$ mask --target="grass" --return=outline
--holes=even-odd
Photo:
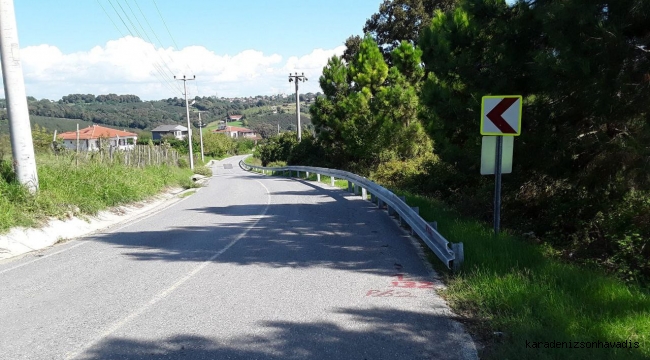
[[[482,359],[650,359],[650,294],[647,289],[627,285],[597,270],[565,263],[556,257],[550,248],[536,244],[506,232],[495,238],[491,226],[459,215],[436,200],[395,191],[406,196],[409,205],[419,207],[421,216],[428,221],[437,221],[439,230],[450,242],[464,242],[465,261],[462,271],[456,274],[449,273],[431,252],[430,260],[446,279],[447,287],[441,293],[482,346],[479,354]],[[625,343],[633,348],[603,348],[604,342]],[[336,186],[347,190],[347,180],[336,180]],[[543,347],[559,341],[562,348]],[[329,177],[321,175],[321,182],[330,183]],[[316,180],[316,174],[310,174],[309,180]],[[577,344],[578,348],[567,348]],[[542,348],[533,348],[534,344]]]
[[[407,202],[412,206],[419,206],[422,217],[429,221],[437,221],[439,230],[450,242],[464,242],[465,262],[462,272],[456,275],[446,274],[448,287],[443,294],[457,313],[464,315],[470,328],[487,346],[480,357],[492,359],[646,359],[650,357],[650,296],[646,290],[633,286],[627,286],[616,279],[594,270],[565,263],[555,257],[550,249],[506,233],[495,239],[490,226],[470,219],[465,219],[435,200],[407,194]],[[533,342],[621,342],[630,341],[639,347],[631,349],[591,348],[566,349],[548,348],[536,349],[529,346]]]
[[[191,170],[165,166],[152,166],[144,168],[135,168],[117,164],[104,164],[91,162],[75,167],[74,161],[67,157],[56,157],[49,155],[38,155],[37,164],[40,188],[36,195],[32,195],[14,181],[11,166],[7,161],[3,161],[0,167],[0,233],[7,232],[10,228],[18,226],[32,227],[37,226],[51,217],[62,218],[71,213],[91,215],[110,207],[142,200],[159,193],[168,187],[179,187],[190,188],[195,186],[190,179]]]

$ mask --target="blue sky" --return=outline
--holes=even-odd
[[[381,0],[305,0],[301,1],[215,0],[176,1],[158,0],[15,0],[19,35],[28,94],[40,98],[57,99],[69,93],[133,93],[149,100],[180,96],[171,74],[196,74],[197,80],[189,92],[193,95],[244,96],[291,92],[287,77],[289,71],[304,71],[310,80],[304,87],[305,91],[318,91],[318,77],[327,58],[342,51],[343,42],[349,35],[361,35],[365,20],[378,10]],[[132,37],[121,21],[139,28],[138,19],[148,34]],[[156,8],[156,4],[174,40],[170,37]],[[113,7],[121,13],[122,19],[118,17]],[[129,17],[123,15],[120,4]],[[116,29],[111,18],[120,29]]]

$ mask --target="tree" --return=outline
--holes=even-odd
[[[431,142],[417,119],[419,104],[417,93],[418,83],[423,73],[420,57],[421,52],[406,42],[395,51],[395,55],[399,60],[400,67],[389,68],[385,62],[378,46],[370,36],[366,35],[353,59],[346,65],[339,56],[331,58],[323,71],[323,75],[319,80],[324,93],[324,97],[318,97],[310,110],[316,134],[321,144],[327,148],[332,163],[344,167],[367,173],[377,166],[382,159],[396,157],[401,159],[418,156],[431,151]],[[408,84],[413,80],[417,84]]]
[[[349,64],[358,52],[360,45],[363,39],[359,35],[349,36],[346,40],[344,44],[346,48],[341,58]]]
[[[370,33],[383,52],[388,63],[392,61],[390,54],[393,50],[399,46],[402,41],[406,41],[414,45],[417,43],[421,31],[429,25],[431,17],[435,10],[441,10],[445,11],[451,9],[458,0],[384,0],[380,6],[378,13],[374,14],[367,20],[363,29],[364,33]]]
[[[647,113],[650,103],[650,58],[646,52],[650,42],[650,5],[647,1],[631,0],[586,3],[581,0],[520,2],[510,6],[504,1],[465,0],[452,12],[437,12],[428,28],[423,32],[420,43],[428,76],[423,89],[427,129],[436,140],[436,148],[454,180],[437,189],[450,192],[462,188],[469,202],[488,201],[479,190],[485,186],[482,179],[463,175],[478,172],[480,137],[477,126],[482,96],[492,94],[522,94],[524,98],[524,135],[515,142],[516,163],[513,173],[504,180],[504,195],[509,205],[504,210],[504,220],[519,219],[520,225],[539,234],[553,234],[554,241],[578,257],[601,256],[601,261],[620,264],[623,270],[640,272],[650,278],[650,265],[639,258],[650,255],[650,247],[641,239],[650,237],[650,222],[634,220],[634,214],[650,212],[650,178],[647,172],[639,171],[650,154],[646,144],[650,142],[650,124]]]

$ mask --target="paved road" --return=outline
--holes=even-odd
[[[0,264],[0,359],[409,359],[476,359],[475,347],[459,325],[449,319],[447,309],[431,287],[429,275],[407,236],[387,215],[362,199],[325,185],[247,173],[237,166],[239,157],[220,161],[208,186],[168,208],[129,224]]]

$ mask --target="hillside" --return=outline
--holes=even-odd
[[[28,96],[29,113],[32,124],[37,124],[51,131],[70,131],[75,129],[77,123],[82,127],[97,124],[138,132],[150,130],[162,124],[186,124],[186,112],[184,99],[178,97],[154,101],[143,101],[135,95],[117,95],[113,94],[96,96],[91,94],[72,94],[55,101],[44,99],[39,100]],[[295,117],[294,97],[268,96],[260,96],[245,98],[218,98],[214,97],[195,97],[191,106],[193,127],[198,124],[198,110],[205,124],[225,119],[228,114],[243,114],[248,121],[247,125],[264,124],[276,126],[279,122],[282,129],[291,130],[291,117]],[[0,99],[0,133],[8,133],[8,125],[4,99]],[[313,99],[316,95],[310,93],[300,96],[305,99]],[[303,114],[305,124],[309,123],[308,114]],[[280,107],[280,112],[273,115],[273,109]],[[308,109],[303,107],[303,112]]]

